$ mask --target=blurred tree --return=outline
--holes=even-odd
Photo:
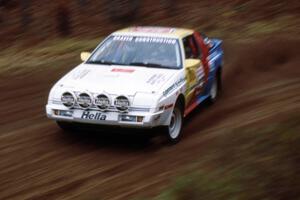
[[[2,14],[3,16],[4,4],[4,0],[0,0],[0,26],[2,24],[4,20],[3,19]]]
[[[30,8],[31,1],[29,0],[20,0],[21,20],[21,27],[22,31],[25,31],[28,27],[30,25],[31,19],[31,15],[29,10]]]
[[[12,8],[16,6],[16,2],[13,0],[0,0],[0,7],[7,8],[7,9]]]
[[[140,6],[140,1],[138,0],[106,0],[107,9],[109,17],[112,21],[118,21],[127,22],[131,21],[135,19],[138,13]]]
[[[16,2],[12,0],[0,0],[0,24],[2,24],[6,21],[4,19],[5,13],[4,15],[5,10],[10,9],[16,7]]]
[[[8,2],[8,0],[0,0],[0,7],[4,7]]]
[[[177,8],[177,2],[178,4],[177,0],[161,0],[161,2],[160,2],[164,10],[166,10],[167,14],[167,15],[172,16],[176,15],[176,10],[177,12],[176,6]]]
[[[78,3],[81,8],[85,7],[87,4],[87,0],[77,0]]]
[[[63,1],[59,1],[56,15],[57,27],[58,31],[61,36],[66,36],[71,34],[71,26],[70,13],[68,5],[68,1],[66,0],[61,0]]]

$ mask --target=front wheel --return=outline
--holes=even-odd
[[[181,138],[182,134],[181,134],[183,122],[183,112],[181,108],[177,103],[173,110],[170,123],[169,125],[165,127],[165,132],[167,139],[170,144],[175,144],[179,142]]]

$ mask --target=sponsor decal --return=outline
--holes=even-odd
[[[79,94],[79,95],[77,99],[77,101],[80,107],[81,106],[83,108],[87,108],[91,106],[92,104],[92,100],[90,96],[91,95],[89,95],[86,93],[83,93]]]
[[[131,73],[135,71],[135,69],[128,69],[118,68],[114,68],[110,71],[113,72],[118,72]]]
[[[124,99],[117,99],[119,100],[115,101],[115,105],[119,107],[128,107],[129,105],[129,104],[128,100]]]
[[[151,76],[147,81],[147,83],[152,85],[157,84],[158,84],[165,81],[165,75],[163,74],[155,74]]]
[[[128,108],[130,105],[128,98],[124,96],[120,96],[116,98],[114,103],[118,110],[123,111],[129,110],[128,109]]]
[[[74,106],[75,102],[75,99],[73,95],[69,92],[66,92],[62,94],[61,101],[63,104],[64,105],[67,107],[71,107]]]
[[[155,37],[136,37],[135,40],[135,42],[153,43],[159,43],[170,44],[174,44],[176,43],[176,39],[165,38]]]
[[[82,114],[81,118],[83,119],[94,120],[99,120],[101,121],[106,120],[106,115],[103,114],[98,112],[96,113],[92,113],[88,111],[84,111]]]
[[[90,70],[88,69],[83,69],[85,70],[81,70],[77,72],[73,73],[72,77],[73,75],[73,79],[77,80],[75,79],[81,79],[86,76],[86,75],[90,73]]]
[[[113,40],[123,41],[134,42],[153,43],[157,43],[170,44],[174,44],[176,43],[176,39],[170,38],[154,37],[140,37],[124,36],[115,36],[114,35]]]
[[[189,91],[196,89],[194,90],[200,92],[202,90],[204,83],[204,77],[200,78],[202,79],[198,79],[196,83],[190,86]]]
[[[163,92],[163,95],[167,95],[168,94],[176,88],[182,83],[186,80],[184,79],[186,78],[182,77],[174,83]]]
[[[110,101],[108,97],[106,95],[102,94],[101,94],[96,97],[94,102],[96,106],[102,110],[103,110],[107,109],[110,105]]]
[[[132,41],[133,39],[133,37],[129,36],[115,36],[114,35],[113,40],[124,41]]]

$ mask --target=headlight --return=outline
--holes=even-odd
[[[110,101],[108,97],[106,96],[107,95],[102,94],[98,95],[95,99],[94,103],[100,110],[104,110],[108,109],[110,105]]]
[[[64,92],[61,97],[61,100],[62,104],[69,108],[73,107],[75,104],[75,98],[73,94],[69,92]]]
[[[86,109],[90,107],[91,107],[92,103],[92,99],[90,95],[86,93],[83,93],[79,94],[79,95],[77,99],[78,105],[83,108]]]
[[[130,105],[130,103],[127,97],[123,96],[119,96],[115,99],[114,104],[118,110],[123,112],[127,111]]]

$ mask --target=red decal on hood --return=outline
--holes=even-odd
[[[119,68],[115,68],[110,71],[115,72],[122,72],[131,73],[135,71],[134,69],[125,69]]]

